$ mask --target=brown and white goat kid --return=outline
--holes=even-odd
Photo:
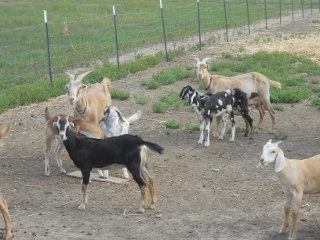
[[[80,168],[82,175],[82,199],[78,209],[83,211],[87,202],[87,195],[88,185],[90,177],[90,173],[93,168],[102,168],[114,164],[125,165],[130,172],[140,188],[141,194],[141,202],[139,208],[139,212],[144,212],[144,207],[148,205],[147,202],[148,197],[146,192],[148,186],[151,197],[151,203],[150,208],[154,208],[154,205],[157,199],[155,193],[154,182],[147,170],[146,148],[148,148],[159,153],[163,153],[163,148],[157,144],[142,140],[140,137],[127,134],[115,137],[100,139],[86,138],[76,137],[69,128],[72,127],[73,123],[68,121],[68,116],[65,120],[58,117],[58,121],[53,124],[58,128],[60,133],[59,135],[70,157],[73,161],[76,167]]]
[[[70,82],[65,86],[68,91],[68,95],[69,101],[71,105],[75,105],[74,113],[74,117],[83,119],[87,121],[92,122],[98,123],[101,118],[103,118],[103,110],[105,106],[111,105],[111,97],[110,93],[108,89],[111,85],[109,78],[104,78],[102,82],[93,84],[89,87],[80,81],[91,71],[89,71],[80,75],[75,79],[75,76],[69,73],[67,73],[70,77]]]
[[[281,84],[279,82],[273,81],[269,79],[265,76],[257,72],[253,72],[239,75],[232,77],[228,77],[217,75],[211,75],[208,71],[208,64],[205,62],[211,58],[205,58],[201,61],[197,58],[195,58],[197,62],[196,66],[198,78],[202,81],[204,88],[208,92],[214,93],[227,90],[228,89],[238,88],[247,93],[248,98],[254,92],[258,94],[258,99],[248,99],[249,105],[255,105],[259,111],[260,117],[259,122],[257,128],[260,129],[265,113],[261,105],[262,104],[269,111],[272,121],[272,133],[275,130],[276,114],[271,105],[270,100],[270,86],[273,86],[277,88],[281,88]]]
[[[63,143],[59,136],[59,132],[57,128],[53,126],[53,123],[57,121],[59,116],[62,119],[66,119],[67,115],[63,115],[61,114],[51,117],[48,109],[46,106],[45,110],[46,128],[45,132],[46,138],[45,166],[45,175],[48,176],[50,175],[49,157],[52,144],[56,138],[58,143],[54,151],[56,156],[57,165],[60,173],[66,173],[65,169],[62,167],[61,150],[63,146]],[[104,134],[99,124],[95,123],[91,123],[86,121],[82,119],[76,119],[70,116],[69,116],[68,120],[73,121],[74,125],[74,129],[73,130],[77,135],[100,139],[104,138]]]
[[[270,164],[274,165],[276,174],[279,179],[284,191],[286,199],[284,210],[284,214],[285,214],[282,226],[279,233],[283,233],[289,229],[289,214],[292,203],[292,224],[289,236],[289,240],[295,239],[296,237],[298,216],[303,194],[313,194],[320,193],[320,154],[304,160],[289,159],[285,157],[283,152],[278,145],[282,142],[272,143],[270,139],[264,146],[258,167]]]
[[[6,231],[5,229],[5,239],[8,240],[12,238],[13,237],[12,228],[11,218],[9,213],[8,206],[8,204],[0,192],[0,209],[4,219]],[[6,123],[5,125],[0,128],[0,144],[5,136],[8,132],[10,128],[10,123]]]
[[[139,109],[138,111],[127,118],[125,118],[117,107],[113,106],[108,106],[103,110],[104,116],[100,121],[99,123],[102,130],[106,138],[123,135],[124,134],[128,134],[129,132],[129,128],[130,124],[140,119],[141,115],[141,111]],[[107,178],[108,176],[108,170],[103,171],[103,173],[99,168],[98,171],[99,177],[103,178]],[[129,179],[129,175],[127,170],[126,168],[122,168],[122,175],[125,179]]]

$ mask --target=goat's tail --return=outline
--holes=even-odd
[[[105,77],[104,77],[101,83],[107,86],[107,87],[111,87],[111,82],[109,78]]]
[[[134,122],[141,118],[141,110],[138,110],[137,112],[127,118],[127,119],[129,122],[130,123]]]
[[[45,118],[47,122],[51,117],[47,106],[45,109]]]
[[[273,86],[277,88],[281,89],[281,83],[280,83],[276,81],[271,80],[269,79],[271,86]]]
[[[144,145],[151,149],[151,150],[160,153],[158,154],[162,154],[164,150],[165,149],[157,144],[151,142],[145,141],[142,140],[142,145]]]

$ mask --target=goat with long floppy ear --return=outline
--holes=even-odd
[[[289,215],[291,207],[292,209],[292,223],[289,235],[289,240],[295,239],[296,237],[298,216],[302,200],[303,194],[313,194],[320,193],[320,154],[307,159],[301,160],[289,159],[284,156],[283,152],[279,147],[280,142],[273,143],[270,139],[264,146],[263,149],[259,164],[258,166],[262,166],[270,164],[274,165],[276,174],[282,185],[286,198],[284,209],[284,219],[279,233],[285,233],[289,228]]]
[[[3,197],[1,193],[0,194],[0,210],[3,216],[5,224],[6,229],[5,236],[6,238],[4,239],[8,240],[12,238],[13,237],[12,230],[12,226],[11,219],[8,208],[8,205],[6,201]],[[10,123],[6,123],[3,127],[0,128],[0,142],[5,137],[8,132],[10,128]]]

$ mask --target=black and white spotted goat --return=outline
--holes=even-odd
[[[68,117],[61,119],[58,115],[58,120],[52,124],[58,129],[60,137],[70,157],[76,166],[81,170],[82,176],[82,199],[78,209],[83,211],[87,202],[87,195],[88,185],[90,177],[90,173],[93,168],[102,168],[114,164],[124,165],[131,173],[134,179],[140,187],[141,195],[141,201],[139,209],[139,212],[144,212],[144,208],[147,204],[148,197],[147,192],[147,186],[150,190],[151,200],[150,208],[154,208],[154,205],[157,199],[155,193],[154,182],[148,173],[147,166],[146,151],[148,148],[156,152],[161,153],[163,152],[163,148],[157,144],[143,140],[137,136],[126,134],[120,136],[100,139],[81,137],[75,136],[69,127],[73,127],[73,123],[68,121]]]
[[[207,132],[207,136],[205,140],[205,145],[207,148],[210,144],[209,134],[210,130],[210,125],[213,117],[221,117],[223,124],[220,134],[218,138],[222,140],[225,132],[226,124],[226,119],[225,114],[228,113],[230,120],[232,124],[232,130],[231,134],[230,141],[234,141],[235,135],[235,130],[234,109],[236,109],[240,112],[246,123],[246,137],[249,131],[251,132],[251,139],[254,133],[253,121],[249,114],[248,105],[247,94],[239,89],[237,88],[231,89],[213,94],[212,93],[200,94],[194,89],[189,85],[185,85],[180,93],[180,98],[183,100],[187,98],[188,100],[188,104],[193,106],[195,110],[199,117],[200,125],[200,137],[198,143],[202,144],[204,137],[204,126]],[[258,96],[258,93],[251,93],[250,99]]]

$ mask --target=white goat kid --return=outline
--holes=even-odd
[[[108,106],[103,110],[104,116],[100,121],[99,123],[102,130],[103,131],[106,138],[123,135],[124,134],[128,134],[129,132],[129,128],[130,124],[140,119],[141,115],[141,111],[139,109],[138,111],[127,118],[125,118],[117,107],[113,106]],[[108,177],[108,170],[103,171],[103,173],[99,168],[98,171],[99,177],[106,178]],[[128,179],[129,179],[129,175],[127,170],[126,168],[122,168],[122,172],[123,178]]]
[[[258,167],[270,164],[275,165],[275,172],[281,183],[286,197],[286,200],[284,208],[284,214],[285,214],[282,226],[279,233],[283,233],[289,229],[289,214],[291,205],[292,203],[292,224],[289,236],[289,240],[295,239],[296,237],[298,216],[303,194],[313,194],[320,193],[320,155],[317,155],[308,159],[301,160],[289,159],[284,156],[283,152],[278,145],[282,142],[272,143],[270,139],[264,146]]]
[[[75,105],[74,114],[75,117],[83,119],[90,122],[94,122],[98,123],[103,116],[103,110],[105,106],[111,105],[111,96],[107,88],[111,86],[110,80],[108,78],[104,78],[102,82],[93,84],[89,87],[81,82],[84,77],[92,71],[89,71],[80,75],[75,79],[75,76],[67,72],[70,78],[70,82],[65,86],[68,91],[68,95],[69,101],[71,105]]]
[[[205,58],[201,61],[197,58],[195,58],[197,62],[196,66],[198,78],[202,81],[204,88],[208,92],[214,93],[224,91],[228,89],[238,88],[247,93],[249,105],[255,105],[258,110],[259,110],[260,118],[258,125],[258,129],[260,129],[265,113],[262,107],[263,104],[269,112],[272,120],[272,133],[275,129],[276,114],[271,105],[270,100],[270,86],[273,86],[277,88],[281,88],[281,84],[279,82],[273,81],[269,79],[265,76],[259,73],[255,72],[248,73],[239,75],[232,77],[228,77],[217,75],[211,75],[208,71],[208,66],[206,61],[212,58]],[[249,98],[253,92],[258,93],[258,98],[250,99]]]

